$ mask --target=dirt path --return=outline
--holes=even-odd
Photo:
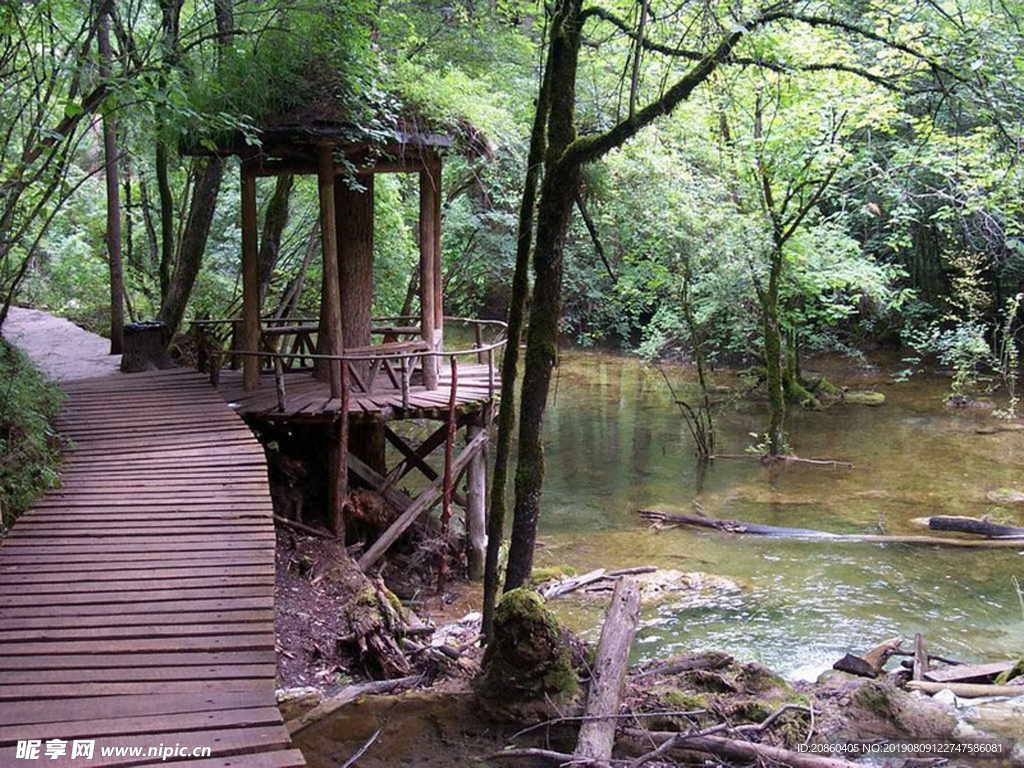
[[[69,321],[38,310],[21,308],[12,306],[3,329],[3,337],[23,351],[47,376],[56,381],[62,381],[111,375],[118,372],[121,356],[109,354],[110,340],[85,330]]]

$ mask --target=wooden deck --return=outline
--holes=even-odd
[[[282,412],[279,408],[274,374],[265,373],[261,376],[259,390],[244,391],[241,371],[225,370],[220,373],[219,391],[232,407],[243,416],[289,419],[329,420],[336,417],[341,407],[341,400],[330,398],[329,385],[316,379],[308,372],[291,372],[285,374],[286,407]],[[403,408],[402,393],[396,388],[383,386],[384,377],[377,378],[379,383],[369,394],[352,390],[349,401],[349,419],[367,418],[385,420],[412,418],[447,418],[451,386],[451,368],[446,360],[440,370],[438,388],[430,391],[416,381],[410,389],[409,408]],[[500,391],[500,371],[494,368],[493,391],[487,364],[459,363],[455,400],[458,410],[463,413],[479,410],[490,400],[492,390],[496,397]]]
[[[47,495],[18,521],[0,549],[0,765],[19,765],[14,749],[17,740],[42,739],[41,761],[49,765],[158,765],[286,767],[305,765],[300,753],[292,748],[275,701],[274,586],[274,531],[263,449],[202,375],[176,370],[69,382],[59,428],[74,442],[65,459],[62,488]],[[212,759],[146,757],[149,746],[212,747]],[[70,759],[73,739],[96,740],[93,760]],[[100,757],[102,747],[143,746],[143,757]],[[45,756],[46,740],[67,740],[67,754],[55,760]]]

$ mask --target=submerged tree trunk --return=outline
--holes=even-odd
[[[106,227],[111,307],[110,314],[110,354],[121,354],[123,346],[124,304],[123,270],[122,265],[121,214],[118,157],[116,134],[116,118],[108,110],[103,117],[103,142],[104,148],[107,204]],[[99,11],[97,40],[101,58],[100,75],[105,80],[111,79],[113,54],[110,40],[110,17],[113,7],[113,0],[106,0]]]
[[[575,116],[575,92],[582,23],[580,18],[581,0],[564,0],[553,23],[548,66],[549,109],[547,158],[537,215],[537,231],[533,262],[535,276],[532,306],[530,310],[519,425],[518,458],[515,480],[515,505],[505,589],[513,589],[527,583],[532,569],[537,523],[539,517],[544,470],[542,439],[544,412],[557,351],[557,337],[560,317],[564,248],[566,232],[581,174],[581,162],[560,163],[563,154],[576,137]]]
[[[516,260],[507,319],[508,342],[504,350],[501,373],[502,391],[513,394],[500,399],[495,455],[487,530],[487,547],[485,563],[482,635],[485,643],[490,639],[499,580],[498,566],[501,545],[504,535],[508,465],[516,414],[514,396],[518,364],[520,342],[527,298],[529,293],[529,268],[536,197],[545,153],[547,119],[550,105],[549,96],[550,63],[545,66],[537,102],[528,155],[526,174],[518,219]]]

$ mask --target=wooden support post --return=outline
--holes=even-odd
[[[322,143],[318,148],[318,180],[323,258],[323,287],[321,301],[321,326],[323,337],[320,342],[320,349],[323,354],[338,355],[342,354],[342,326],[339,285],[337,237],[334,188],[335,174],[332,145]],[[327,367],[327,375],[330,382],[331,398],[340,398],[342,390],[342,367],[339,361],[331,361]]]
[[[348,439],[348,421],[349,391],[347,369],[343,364],[341,368],[341,407],[337,420],[335,434],[331,435],[331,443],[329,457],[330,482],[329,495],[331,527],[332,531],[338,539],[344,542],[345,532],[344,505],[348,495],[348,466],[349,462]]]
[[[434,197],[436,192],[430,172],[424,171],[419,175],[420,197],[419,238],[420,268],[421,338],[434,348],[436,327],[434,246],[435,242],[433,218],[435,212]],[[425,387],[431,390],[436,389],[438,384],[438,360],[434,356],[423,357],[422,372]]]
[[[243,163],[241,175],[241,211],[243,306],[243,319],[239,346],[242,351],[251,352],[259,351],[260,324],[259,319],[259,280],[256,181],[254,174]],[[243,390],[250,391],[258,389],[260,377],[260,359],[257,355],[244,355],[242,363],[243,371]]]
[[[469,579],[478,581],[483,579],[486,547],[487,453],[485,449],[471,459],[467,469],[466,514],[465,524],[468,541],[468,563]],[[471,442],[482,433],[486,434],[484,429],[480,424],[482,413],[467,428],[466,442]]]
[[[624,577],[617,580],[602,630],[588,693],[583,725],[579,732],[574,757],[581,758],[580,765],[593,766],[607,766],[612,754],[621,697],[628,667],[628,661],[639,618],[641,594],[639,584],[635,579]]]
[[[441,188],[441,161],[438,156],[435,161],[429,165],[434,190],[433,201],[434,208],[432,218],[433,231],[434,281],[435,336],[434,341],[435,349],[439,351],[443,350],[444,317],[441,230],[442,219],[441,214],[442,203]]]

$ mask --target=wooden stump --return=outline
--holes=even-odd
[[[172,367],[165,341],[166,325],[159,321],[131,323],[124,327],[124,342],[121,368],[122,372],[131,373],[157,369],[164,369]]]

